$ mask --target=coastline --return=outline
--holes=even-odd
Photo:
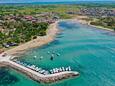
[[[94,27],[101,29],[111,31],[115,31],[109,28],[101,27],[103,26],[98,26],[90,24],[90,21],[88,25]]]
[[[13,56],[17,56],[24,53],[25,52],[29,49],[36,47],[39,47],[48,43],[54,40],[54,39],[56,35],[59,31],[58,26],[57,26],[59,21],[56,22],[52,24],[51,23],[47,30],[47,34],[48,35],[44,36],[39,37],[38,35],[37,39],[35,39],[23,44],[16,47],[8,50],[1,54],[0,55],[0,67],[4,66],[9,67],[16,70],[17,71],[18,71],[25,74],[26,75],[30,78],[37,82],[45,84],[57,83],[56,82],[70,78],[75,78],[73,77],[79,76],[79,72],[69,70],[69,71],[66,70],[61,72],[50,74],[50,71],[48,74],[44,74],[37,70],[37,68],[39,69],[39,67],[33,67],[31,65],[30,68],[28,64],[28,66],[25,66],[21,64],[17,63],[14,61],[11,60],[15,57]],[[7,53],[6,55],[4,54]],[[35,68],[36,68],[36,69],[32,69]],[[42,69],[41,71],[43,71]],[[4,55],[6,56],[3,56]]]
[[[54,40],[54,39],[56,35],[59,31],[58,26],[57,26],[59,21],[57,21],[54,23],[49,25],[49,26],[47,30],[47,35],[45,36],[38,36],[37,38],[25,43],[20,45],[16,47],[5,51],[4,53],[7,53],[9,55],[17,56],[21,54],[22,54],[28,50],[34,48],[39,47],[48,43]]]
[[[47,30],[47,35],[45,36],[38,36],[37,38],[25,43],[20,45],[16,47],[5,51],[4,53],[7,53],[9,55],[17,56],[22,54],[28,50],[34,48],[42,46],[54,40],[54,39],[56,35],[59,31],[59,30],[57,25],[59,21],[64,21],[66,20],[64,19],[62,20],[57,21],[54,23],[49,25],[48,29]],[[114,30],[107,28],[103,28],[105,27],[92,25],[91,26],[90,21],[83,20],[82,18],[87,18],[87,16],[77,16],[77,17],[70,19],[65,19],[68,20],[69,20],[73,22],[78,22],[82,24],[89,25],[89,26],[98,28],[110,31],[114,31]]]
[[[115,31],[109,28],[106,28],[102,26],[98,26],[90,24],[91,21],[87,21],[82,19],[85,18],[89,18],[86,16],[78,16],[73,19],[74,22],[78,22],[82,24],[88,25],[92,27],[94,27],[100,29],[111,31]]]

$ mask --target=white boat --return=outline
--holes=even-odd
[[[34,59],[38,58],[36,57],[38,56],[34,56]]]
[[[51,57],[54,57],[54,54],[51,54]]]
[[[59,68],[59,71],[62,72],[63,71],[62,68]]]
[[[46,52],[49,54],[50,54],[50,51]]]
[[[60,54],[58,53],[55,55],[60,56]]]
[[[43,68],[39,68],[38,67],[37,72],[40,72],[42,69]]]
[[[31,68],[31,66],[29,65],[26,66],[29,68]]]
[[[38,67],[35,68],[37,72],[39,69]]]
[[[67,71],[71,71],[71,67],[70,66],[65,69]]]
[[[48,75],[49,73],[50,72],[46,71],[45,70],[44,75]]]
[[[56,73],[56,69],[54,67],[53,72]]]
[[[71,71],[71,67],[70,66],[68,67],[69,71]]]
[[[50,70],[51,74],[55,73],[53,71],[53,70]]]
[[[35,70],[35,65],[33,65],[29,67],[32,69]]]
[[[39,58],[42,59],[44,57],[42,56]]]
[[[44,73],[45,71],[46,70],[41,70],[41,73]]]
[[[57,68],[55,68],[56,73],[60,72],[59,71],[59,69]]]
[[[66,68],[62,67],[62,71],[65,71],[65,69]]]

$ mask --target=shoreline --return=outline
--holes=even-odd
[[[107,28],[100,26],[98,26],[90,24],[90,21],[88,25],[94,27],[105,30],[109,31],[113,31],[111,32],[115,31],[109,28]]]
[[[98,29],[101,29],[110,31],[114,32],[112,31],[115,31],[109,28],[106,28],[102,26],[98,26],[90,24],[91,21],[87,21],[82,19],[83,18],[89,18],[86,16],[79,16],[75,17],[75,19],[73,19],[76,23],[76,21],[82,24],[88,25],[89,26],[94,27]]]
[[[2,53],[7,53],[9,55],[18,56],[24,53],[28,50],[33,48],[40,47],[54,40],[54,39],[56,35],[59,31],[58,26],[58,22],[60,21],[56,21],[55,23],[49,25],[49,27],[48,27],[46,36],[38,36],[37,38],[25,43],[15,47],[11,49],[7,50],[4,52]]]
[[[84,17],[80,16],[78,16],[76,17],[73,19],[74,18],[70,19],[61,19],[52,24],[50,24],[47,30],[47,32],[46,36],[38,36],[37,38],[25,43],[15,47],[11,49],[7,50],[4,52],[2,53],[7,53],[9,55],[18,56],[24,53],[30,49],[37,48],[35,47],[40,47],[46,44],[48,44],[48,43],[53,41],[56,35],[59,31],[58,26],[58,22],[61,21],[69,20],[73,22],[78,22],[82,24],[88,25],[92,27],[94,27],[100,29],[111,31],[113,32],[114,30],[107,28],[103,28],[105,27],[92,25],[91,26],[90,21],[82,20],[82,18],[87,18],[87,16],[82,16]]]

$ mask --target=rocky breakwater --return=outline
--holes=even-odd
[[[79,76],[79,73],[75,71],[64,71],[56,73],[50,74],[45,74],[45,75],[33,70],[29,68],[19,64],[15,62],[9,60],[9,61],[2,63],[4,64],[20,72],[21,72],[29,77],[34,80],[40,83],[48,84],[58,82],[56,81],[64,80],[69,78],[73,78],[74,77]]]

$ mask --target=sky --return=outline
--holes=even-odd
[[[0,0],[0,3],[22,3],[35,2],[55,2],[68,1],[103,1],[101,0]],[[115,1],[115,0],[102,0],[105,1]]]
[[[55,2],[68,1],[77,1],[75,0],[0,0],[0,4],[1,3],[14,2]]]

